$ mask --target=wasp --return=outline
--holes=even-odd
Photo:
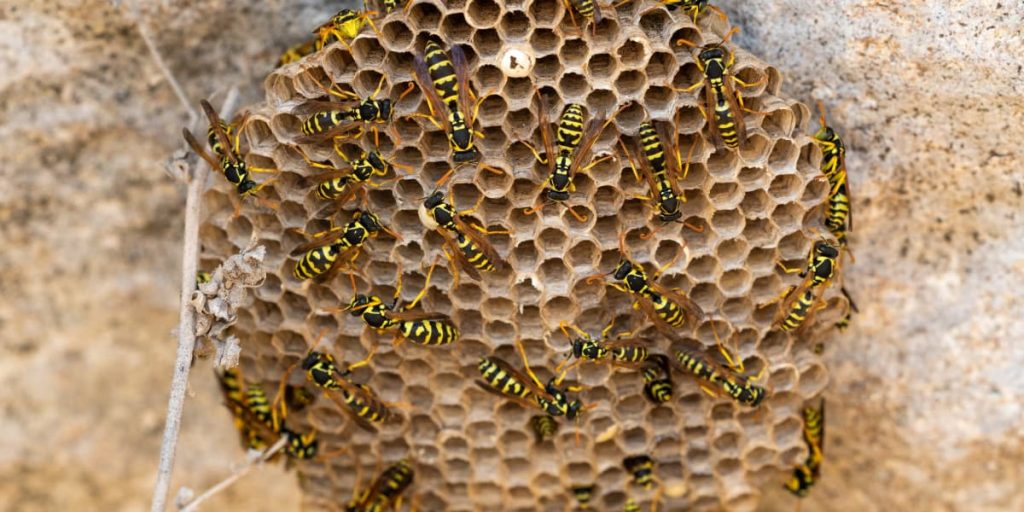
[[[424,286],[411,302],[398,309],[398,303],[401,292],[401,268],[399,272],[395,293],[391,305],[386,304],[381,298],[373,295],[355,294],[350,302],[342,311],[348,311],[353,316],[360,317],[366,325],[379,332],[394,332],[393,342],[396,346],[406,339],[419,345],[430,346],[449,345],[459,340],[460,331],[451,318],[444,314],[412,311],[423,297],[428,289],[433,271],[436,266],[436,261],[428,270]]]
[[[633,498],[628,498],[623,508],[623,512],[640,512],[641,510],[640,506],[636,502]]]
[[[841,292],[846,298],[848,302],[848,308],[845,314],[835,325],[840,332],[844,332],[849,326],[853,313],[859,313],[859,310],[845,287],[841,287]]]
[[[297,44],[289,48],[282,54],[277,63],[277,67],[281,67],[300,60],[304,57],[312,54],[322,49],[323,45],[318,37],[302,43]]]
[[[845,160],[845,146],[839,135],[831,127],[826,124],[825,109],[823,103],[819,101],[818,106],[820,113],[820,128],[814,135],[814,140],[822,150],[823,156],[821,163],[821,169],[830,186],[827,211],[825,217],[825,224],[841,246],[845,246],[847,242],[847,231],[852,229],[851,197],[849,190]]]
[[[452,265],[453,281],[453,288],[457,286],[459,277],[458,268],[476,280],[480,280],[480,272],[492,272],[505,266],[505,262],[490,243],[482,235],[508,234],[503,230],[489,230],[479,225],[468,222],[466,218],[477,210],[483,200],[483,195],[474,207],[467,210],[459,211],[453,206],[451,198],[446,203],[444,192],[436,191],[425,199],[419,211],[419,217],[424,225],[439,232],[445,240],[444,253]]]
[[[372,389],[365,384],[357,384],[351,380],[350,375],[355,368],[368,365],[373,353],[362,361],[347,366],[341,371],[332,355],[313,350],[300,362],[308,380],[328,392],[332,400],[336,402],[342,410],[346,410],[359,427],[371,432],[376,432],[374,424],[382,424],[393,419],[396,415],[390,408],[396,404],[389,404],[380,399]]]
[[[780,262],[779,266],[787,273],[798,273],[803,279],[800,285],[788,287],[783,293],[762,306],[782,301],[775,321],[783,331],[791,331],[800,329],[806,323],[806,319],[814,310],[814,306],[818,301],[824,291],[831,282],[839,266],[840,249],[827,241],[817,241],[808,255],[808,261],[805,268],[789,268]]]
[[[583,19],[583,25],[590,24],[596,35],[596,25],[602,21],[603,17],[601,6],[596,0],[562,0],[573,24],[573,25],[579,28],[572,11],[576,11]]]
[[[747,379],[738,376],[724,370],[714,363],[698,354],[683,350],[676,351],[676,358],[682,367],[683,371],[691,374],[698,378],[719,386],[727,394],[737,402],[754,407],[758,406],[767,394],[764,388],[753,384]],[[704,391],[713,396],[713,392],[708,388],[701,386]]]
[[[796,467],[793,475],[783,486],[798,497],[805,497],[808,493],[810,488],[818,479],[820,472],[820,467],[823,460],[823,451],[825,431],[825,403],[823,398],[818,408],[806,407],[803,412],[804,425],[803,436],[808,448],[808,455],[804,463]]]
[[[292,111],[296,114],[310,114],[300,127],[304,136],[297,139],[297,143],[314,143],[329,139],[357,139],[365,133],[366,126],[370,126],[376,146],[380,146],[378,126],[392,122],[394,105],[413,90],[414,85],[411,81],[395,103],[389,98],[378,99],[385,83],[385,76],[382,75],[375,90],[367,98],[362,98],[356,93],[342,89],[332,83],[329,87],[314,79],[325,93],[340,99],[340,101],[309,100]],[[392,129],[392,135],[396,140],[396,144],[400,143],[398,132]]]
[[[675,258],[659,269],[649,278],[642,266],[631,261],[625,246],[624,234],[620,234],[619,245],[623,257],[611,274],[617,282],[608,283],[614,288],[634,297],[633,308],[642,310],[659,328],[670,332],[687,324],[694,326],[704,318],[704,313],[698,305],[678,290],[670,290],[656,283],[657,277],[675,262]],[[598,274],[586,278],[587,283],[605,279],[606,274]]]
[[[637,339],[633,339],[631,333],[620,334],[615,340],[609,341],[609,334],[614,325],[614,321],[610,322],[603,330],[600,337],[596,339],[588,333],[575,326],[562,321],[560,325],[560,329],[570,341],[571,347],[566,359],[555,371],[559,371],[561,366],[573,358],[578,360],[569,367],[585,362],[604,363],[612,366],[636,369],[642,367],[649,358],[650,354],[646,344]],[[570,333],[569,328],[579,336],[575,338]]]
[[[339,41],[351,51],[348,41],[354,40],[365,25],[369,25],[379,40],[382,36],[370,17],[378,13],[374,11],[359,12],[348,9],[342,9],[328,21],[313,31],[321,48],[326,46],[334,39]]]
[[[476,100],[474,105],[468,79],[468,64],[461,46],[455,45],[450,48],[451,59],[438,38],[432,37],[427,40],[424,51],[424,56],[415,55],[414,60],[415,81],[426,98],[430,114],[414,113],[411,117],[425,118],[437,128],[446,131],[454,162],[461,163],[478,160],[481,154],[474,142],[474,137],[482,138],[483,134],[473,128],[478,115],[480,106],[486,95]],[[484,169],[501,174],[502,172],[481,164]]]
[[[380,232],[384,232],[395,238],[401,240],[400,236],[385,225],[376,214],[366,211],[356,210],[350,222],[342,227],[332,227],[324,232],[308,235],[313,239],[291,251],[291,256],[302,256],[297,262],[293,273],[296,279],[304,280],[318,277],[326,281],[341,267],[336,262],[343,256],[352,253],[348,261],[350,265],[354,263],[364,242],[369,238],[375,236]]]
[[[733,28],[723,39],[721,43],[706,45],[699,52],[695,61],[704,78],[691,86],[679,91],[689,93],[704,85],[705,95],[705,104],[701,109],[711,128],[712,137],[718,148],[724,147],[735,150],[747,137],[746,129],[742,113],[750,110],[745,107],[742,95],[733,84],[749,89],[758,86],[765,81],[765,76],[755,83],[747,83],[732,74],[730,70],[735,62],[735,54],[725,46],[731,36],[738,32],[738,28]],[[681,38],[676,43],[694,47],[694,43]]]
[[[328,217],[344,206],[347,202],[358,194],[362,194],[364,205],[367,201],[365,188],[380,186],[370,181],[376,176],[385,176],[394,169],[397,176],[388,181],[398,180],[397,170],[408,171],[409,167],[386,160],[378,151],[365,152],[358,158],[350,159],[336,146],[336,151],[345,161],[346,167],[340,168],[313,161],[300,149],[300,153],[308,165],[325,171],[304,177],[297,185],[301,187],[313,187],[313,193],[317,199],[331,201],[329,205],[317,213],[317,217]]]
[[[568,386],[564,389],[560,387],[565,376],[564,370],[560,375],[549,380],[546,385],[542,384],[530,367],[524,349],[517,338],[516,346],[522,358],[528,378],[503,360],[495,357],[485,357],[481,358],[478,368],[485,380],[476,382],[484,390],[514,401],[528,407],[537,408],[550,415],[557,417],[564,416],[570,420],[575,419],[588,408],[583,406],[580,400],[569,400],[567,392],[579,391],[575,386]]]
[[[682,215],[680,205],[686,200],[679,188],[678,179],[685,179],[688,172],[688,165],[694,146],[691,146],[687,159],[687,165],[684,172],[680,148],[675,142],[677,137],[656,127],[652,121],[648,120],[640,124],[638,135],[643,158],[639,159],[641,173],[637,169],[632,154],[620,138],[619,145],[626,156],[636,180],[641,182],[641,174],[649,187],[651,195],[642,198],[656,203],[656,218],[663,223],[680,222]],[[687,227],[696,232],[703,232],[703,227],[681,222]],[[653,235],[653,229],[646,237],[640,237],[646,239]],[[678,113],[675,126],[678,126]]]
[[[370,486],[360,494],[353,497],[346,506],[346,512],[381,512],[385,510],[401,510],[401,496],[414,481],[415,473],[410,461],[403,459],[386,468]],[[360,467],[357,463],[356,467],[358,472]],[[361,479],[358,475],[357,481]]]
[[[649,364],[645,366],[643,372],[644,383],[643,391],[648,400],[655,405],[657,405],[671,401],[673,394],[673,382],[671,378],[671,368],[669,358],[662,354],[653,354],[648,357]]]
[[[530,420],[530,425],[534,432],[536,437],[536,442],[539,443],[552,439],[557,432],[559,427],[557,422],[554,417],[548,414],[533,415]]]
[[[575,190],[573,179],[576,173],[587,172],[600,163],[613,158],[609,156],[598,157],[587,163],[592,147],[602,133],[624,107],[620,107],[606,121],[603,115],[599,115],[587,122],[583,132],[579,132],[583,117],[583,106],[578,104],[568,104],[564,110],[559,123],[557,133],[557,144],[558,148],[556,152],[546,107],[539,89],[535,93],[538,102],[539,124],[544,153],[543,158],[532,144],[524,141],[539,163],[548,167],[548,176],[534,206],[525,210],[526,215],[537,213],[543,209],[545,199],[556,202],[563,202],[569,200],[569,194]],[[581,223],[587,219],[581,216],[570,208],[569,212]]]
[[[579,509],[590,509],[590,503],[593,498],[594,493],[596,489],[596,485],[592,484],[591,485],[577,486],[571,489],[574,497],[579,505]]]
[[[235,426],[239,429],[244,447],[256,450],[264,450],[271,444],[276,443],[282,436],[286,438],[285,452],[294,459],[311,459],[318,455],[318,443],[315,432],[300,434],[286,427],[283,420],[284,412],[274,410],[262,388],[256,384],[245,385],[239,369],[227,369],[217,375],[226,404],[233,415]]]
[[[201,145],[188,129],[183,129],[183,136],[190,147],[214,169],[220,169],[227,181],[233,185],[240,198],[253,197],[264,187],[272,183],[273,179],[258,183],[252,179],[251,173],[277,173],[276,169],[261,168],[248,165],[240,152],[240,134],[246,125],[248,117],[248,113],[235,123],[226,124],[206,100],[202,100],[200,103],[210,123],[208,134],[208,143],[219,159],[215,158],[204,150]],[[266,199],[259,199],[262,204],[271,209],[276,208],[276,204]],[[241,204],[236,202],[235,214],[237,217]]]
[[[649,491],[655,485],[657,478],[654,472],[654,462],[648,455],[635,455],[626,457],[623,461],[623,465],[625,469],[632,477],[633,483]]]
[[[203,271],[197,271],[196,276],[196,286],[210,282],[212,280],[212,276],[209,272]]]

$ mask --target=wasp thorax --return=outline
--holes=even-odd
[[[632,263],[628,260],[622,260],[613,272],[614,279],[622,280],[626,278],[630,273],[633,269]]]

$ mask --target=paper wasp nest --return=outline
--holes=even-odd
[[[572,486],[597,483],[593,508],[617,511],[630,496],[646,507],[654,494],[631,484],[621,462],[626,455],[647,453],[657,462],[656,473],[666,486],[685,483],[686,495],[662,498],[663,510],[754,510],[763,486],[778,486],[807,454],[801,439],[800,408],[824,389],[829,373],[812,347],[829,339],[842,306],[835,285],[809,334],[799,338],[772,330],[775,307],[758,307],[798,280],[781,272],[775,264],[801,265],[822,227],[820,208],[828,189],[818,170],[820,152],[807,134],[818,126],[805,105],[779,95],[780,73],[735,46],[737,76],[747,82],[767,81],[745,94],[748,107],[765,115],[746,115],[749,137],[738,152],[715,150],[699,108],[703,93],[676,93],[703,78],[688,47],[673,44],[681,36],[698,44],[718,42],[729,27],[711,13],[693,21],[648,0],[607,9],[596,29],[575,26],[560,1],[416,0],[405,16],[400,10],[376,21],[381,39],[367,26],[349,48],[337,43],[266,78],[266,102],[252,107],[246,138],[251,165],[281,169],[276,182],[259,193],[281,203],[275,211],[248,201],[235,219],[228,185],[219,177],[206,196],[202,267],[209,269],[248,244],[253,231],[267,250],[268,277],[236,324],[246,376],[273,389],[285,369],[304,355],[324,332],[321,348],[350,363],[379,347],[372,365],[355,373],[386,400],[407,403],[401,423],[382,427],[376,436],[359,429],[335,403],[324,398],[287,420],[295,429],[316,428],[325,452],[344,445],[359,453],[365,487],[377,468],[407,456],[415,461],[416,481],[406,495],[421,510],[478,510],[504,503],[503,510],[563,510],[573,506]],[[482,161],[506,172],[502,176],[464,167],[449,182],[457,207],[466,209],[485,196],[475,219],[511,234],[488,237],[510,266],[477,282],[464,275],[456,289],[442,259],[421,307],[452,316],[464,335],[453,347],[430,348],[408,343],[393,349],[390,337],[373,334],[358,318],[323,310],[345,306],[353,295],[344,273],[327,283],[295,281],[290,251],[306,239],[294,231],[319,232],[329,225],[314,215],[325,205],[296,184],[312,172],[294,148],[304,117],[291,112],[305,100],[325,96],[315,80],[349,85],[363,98],[372,93],[382,75],[387,79],[381,95],[396,99],[412,80],[413,59],[431,33],[463,46],[469,59],[471,81],[478,94],[492,92],[479,109]],[[750,374],[769,366],[762,380],[770,396],[755,409],[704,394],[693,379],[676,372],[674,401],[655,408],[643,398],[640,373],[587,364],[578,369],[584,403],[599,403],[577,426],[563,420],[555,440],[537,445],[528,419],[537,412],[485,393],[473,384],[480,356],[496,354],[521,369],[512,342],[520,337],[541,380],[549,377],[570,346],[557,327],[563,319],[596,334],[614,317],[619,331],[637,327],[658,351],[671,355],[676,345],[657,332],[624,294],[603,285],[583,283],[587,275],[610,272],[620,257],[617,237],[624,232],[633,259],[652,269],[678,257],[659,282],[683,290],[704,309],[730,347],[737,346]],[[587,221],[580,223],[559,206],[548,205],[539,216],[522,212],[533,204],[546,171],[519,140],[538,142],[535,87],[542,89],[553,122],[567,102],[583,103],[591,117],[630,102],[594,146],[595,155],[618,153],[616,142],[621,133],[632,142],[646,110],[654,120],[670,121],[679,109],[683,156],[696,144],[684,190],[683,220],[705,228],[702,232],[652,221],[652,205],[640,199],[648,187],[636,181],[625,159],[614,158],[577,177],[570,203]],[[418,89],[396,105],[395,133],[381,130],[381,152],[414,171],[369,191],[368,207],[402,235],[400,242],[383,235],[369,241],[360,260],[359,288],[389,298],[401,268],[404,300],[410,300],[424,283],[424,269],[442,250],[442,237],[421,225],[416,210],[451,164],[445,133],[403,116],[428,109]],[[353,458],[297,464],[308,506],[339,510],[353,494]],[[504,75],[501,60],[508,47],[532,56],[534,70],[522,78]],[[714,336],[708,319],[684,337],[713,351]],[[312,159],[342,161],[325,145],[304,147]],[[341,144],[351,158],[359,155],[356,144]],[[367,134],[357,143],[370,150],[374,139]],[[598,443],[599,436],[617,426],[619,433]],[[640,239],[650,226],[658,226],[652,239]],[[304,382],[300,370],[290,380]]]

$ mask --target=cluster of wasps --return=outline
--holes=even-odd
[[[484,135],[475,127],[481,103],[488,95],[477,96],[470,85],[470,66],[463,49],[435,35],[428,38],[414,58],[412,80],[397,99],[381,98],[384,76],[368,98],[334,84],[321,84],[326,100],[306,101],[293,112],[306,117],[294,146],[313,170],[298,183],[324,205],[317,218],[331,220],[328,230],[303,234],[309,240],[293,248],[295,280],[329,282],[339,273],[348,271],[354,296],[335,311],[357,317],[371,330],[392,336],[396,345],[405,341],[426,347],[449,346],[459,341],[460,329],[448,315],[418,310],[438,261],[427,270],[425,284],[412,301],[401,305],[401,268],[390,300],[355,290],[359,257],[369,239],[382,234],[401,239],[379,216],[363,208],[349,212],[346,223],[335,226],[334,217],[360,196],[365,207],[368,187],[378,187],[413,169],[393,161],[379,151],[379,129],[392,127],[398,104],[416,88],[426,100],[428,112],[412,112],[404,117],[445,133],[453,166],[418,208],[421,222],[444,237],[444,254],[456,285],[462,274],[476,281],[508,265],[487,238],[507,231],[490,230],[470,218],[481,204],[462,211],[441,187],[458,169],[470,165],[483,172],[504,173],[481,162],[477,140]],[[558,430],[558,417],[575,420],[592,408],[577,397],[582,388],[566,380],[569,370],[582,364],[600,364],[640,373],[645,397],[657,406],[673,400],[674,373],[690,376],[709,396],[725,395],[745,407],[758,407],[771,392],[757,383],[768,366],[749,376],[740,357],[730,352],[714,330],[720,360],[700,350],[680,349],[669,355],[654,352],[651,342],[627,332],[612,336],[611,322],[598,336],[564,322],[558,327],[569,341],[565,360],[555,367],[551,378],[543,382],[531,368],[524,346],[515,340],[524,370],[494,355],[480,358],[478,385],[485,391],[539,412],[529,420],[539,443],[551,439]],[[627,163],[638,181],[649,185],[653,219],[661,223],[679,223],[699,232],[700,227],[684,223],[680,206],[685,200],[677,183],[686,177],[692,154],[682,157],[676,119],[671,123],[648,119],[641,123],[632,144],[618,140],[618,155],[590,156],[595,142],[625,107],[588,117],[584,105],[567,104],[555,124],[550,121],[543,95],[537,90],[540,145],[522,140],[547,173],[527,214],[539,214],[548,204],[560,204],[579,221],[586,220],[567,205],[574,193],[574,177],[613,157]],[[317,448],[315,432],[300,435],[284,426],[287,413],[309,405],[318,395],[285,383],[299,365],[309,382],[330,398],[362,428],[371,431],[397,417],[396,410],[410,405],[384,402],[369,385],[354,378],[358,368],[370,366],[374,353],[349,365],[318,349],[319,341],[307,355],[286,370],[273,403],[258,385],[246,384],[237,369],[218,374],[226,401],[247,448],[261,449],[284,437],[288,457],[295,459],[325,458]],[[814,312],[824,307],[823,294],[837,274],[851,223],[844,146],[838,134],[826,124],[822,107],[821,128],[813,137],[823,152],[821,170],[830,187],[824,218],[832,237],[815,242],[805,264],[794,269],[778,263],[785,273],[799,273],[801,281],[764,306],[777,303],[776,329],[798,333],[807,327]],[[718,42],[699,47],[686,39],[674,43],[692,47],[702,79],[676,93],[687,94],[704,88],[702,111],[718,151],[737,151],[747,138],[744,113],[758,114],[746,107],[741,90],[756,88],[767,79],[747,84],[734,74],[735,55],[727,43],[738,29],[733,28]],[[716,319],[682,292],[659,284],[659,277],[675,260],[651,272],[632,258],[620,233],[621,260],[610,273],[589,276],[587,283],[601,282],[629,296],[634,307],[670,339],[679,339],[679,332]],[[274,178],[257,183],[252,173],[277,171],[248,165],[240,143],[249,116],[225,123],[205,100],[201,104],[211,123],[206,137],[212,155],[185,129],[186,142],[235,187],[239,201],[253,197],[267,208],[277,207],[259,194]],[[371,11],[343,10],[315,31],[315,37],[285,52],[278,65],[290,65],[334,42],[347,46],[368,26],[379,36]],[[349,511],[397,510],[414,477],[413,463],[405,458],[384,470],[379,478],[345,505]],[[810,455],[784,486],[802,497],[818,477],[824,438],[824,402],[806,409],[804,436]],[[659,484],[653,459],[640,453],[622,461],[635,484],[647,490]],[[661,4],[696,20],[710,11],[727,21],[724,13],[704,0],[661,0]],[[597,29],[602,7],[592,0],[564,0],[573,12]],[[314,161],[303,147],[331,142],[344,166]],[[355,158],[345,154],[338,143],[359,140],[372,132],[374,147]],[[581,508],[588,508],[595,485],[580,485],[571,489]],[[383,16],[397,16],[408,10],[392,0],[384,0]],[[640,510],[631,498],[625,510]],[[845,329],[850,312],[836,326]]]

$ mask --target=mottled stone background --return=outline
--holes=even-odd
[[[828,433],[823,481],[803,506],[803,510],[1023,510],[1024,363],[1024,247],[1022,145],[1024,138],[1024,6],[1014,1],[731,0],[721,4],[743,32],[734,40],[779,68],[786,78],[782,92],[806,100],[825,99],[834,125],[846,136],[854,202],[856,263],[846,268],[860,311],[843,343],[829,348]],[[99,1],[13,0],[0,5],[0,179],[0,403],[1,407],[0,510],[139,510],[148,506],[174,350],[183,190],[161,171],[164,157],[177,146],[186,114],[150,57],[126,8]],[[138,12],[188,96],[221,98],[231,86],[239,86],[245,104],[260,96],[260,81],[282,50],[343,5],[339,2],[145,2]],[[240,456],[232,428],[218,402],[210,372],[200,366],[186,410],[175,484],[203,488],[218,480]],[[274,467],[253,475],[211,503],[209,510],[292,510],[300,506],[294,478]],[[765,510],[793,510],[795,502],[775,488],[766,490]]]

